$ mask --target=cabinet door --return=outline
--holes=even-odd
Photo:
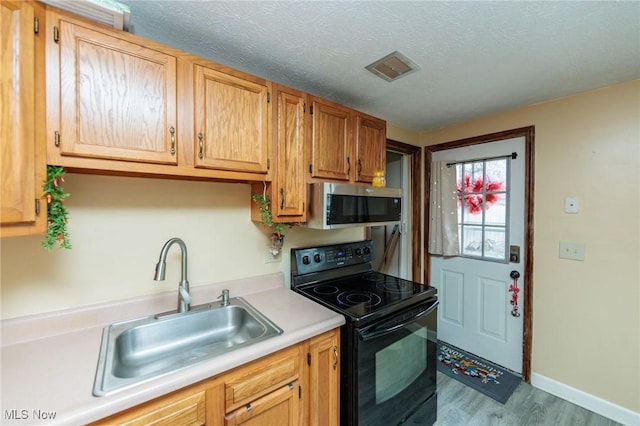
[[[275,112],[275,140],[277,156],[277,176],[272,185],[275,215],[274,220],[305,222],[306,218],[305,204],[306,196],[306,182],[304,153],[305,149],[305,96],[300,92],[280,86],[274,86]]]
[[[38,138],[40,129],[44,126],[44,111],[42,107],[43,101],[39,97],[43,92],[43,55],[40,50],[41,58],[37,58],[37,37],[34,31],[34,20],[42,11],[40,4],[18,1],[0,1],[1,20],[0,31],[1,68],[0,79],[0,138],[2,142],[0,152],[1,186],[0,209],[1,225],[0,236],[23,235],[46,231],[46,206],[42,205],[42,212],[36,212],[42,190],[41,186],[46,177],[46,169],[43,152],[44,146]]]
[[[61,123],[59,146],[62,155],[163,164],[177,164],[176,145],[176,58],[172,56],[103,32],[63,20],[59,20]]]
[[[206,394],[204,390],[200,391],[193,391],[186,389],[173,395],[157,399],[147,404],[133,408],[127,411],[91,424],[94,426],[110,425],[133,426],[153,425],[154,426],[171,426],[175,425],[188,426],[201,426],[206,424]]]
[[[195,148],[195,166],[203,168],[260,173],[268,173],[268,97],[269,87],[267,83],[261,84],[218,71],[196,64],[194,68],[195,80],[194,106],[196,127],[194,132]]]
[[[340,360],[339,330],[333,330],[310,340],[309,349],[309,394],[308,423],[312,426],[337,426],[339,422],[339,390]]]
[[[352,169],[351,158],[351,114],[349,110],[337,104],[317,98],[310,97],[311,107],[311,146],[310,171],[312,177],[342,180],[349,180]]]
[[[226,416],[226,425],[233,426],[255,426],[276,425],[281,426],[294,425],[298,425],[299,400],[298,383],[294,382],[278,389],[257,400],[250,403]]]
[[[386,122],[382,120],[359,113],[356,116],[355,140],[356,162],[356,182],[372,183],[375,170],[384,172],[386,163]]]

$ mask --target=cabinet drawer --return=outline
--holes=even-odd
[[[298,348],[295,347],[257,361],[247,368],[240,369],[228,375],[225,381],[225,411],[228,413],[280,387],[292,382],[298,378],[299,357]]]
[[[296,425],[298,422],[299,402],[298,393],[296,390],[299,386],[297,382],[293,382],[280,388],[237,410],[226,416],[226,426],[257,425]]]

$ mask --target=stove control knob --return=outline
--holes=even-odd
[[[305,265],[309,265],[310,264],[310,260],[309,256],[305,255],[302,259],[302,263]]]
[[[321,255],[317,253],[314,256],[314,260],[316,263],[320,263],[321,261]]]
[[[364,253],[366,254],[370,254],[371,251],[369,247],[365,247],[364,249]]]
[[[356,248],[355,253],[358,256],[362,255],[362,249],[358,248]]]

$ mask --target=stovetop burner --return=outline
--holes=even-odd
[[[368,281],[377,282],[381,282],[385,280],[385,275],[382,274],[374,271],[369,271],[371,272],[365,272],[362,276],[362,278]]]
[[[361,304],[363,304],[372,308],[380,304],[383,300],[377,294],[366,291],[360,291],[357,290],[353,291],[346,291],[341,293],[337,295],[337,300],[340,304],[348,307],[352,307]]]
[[[338,293],[339,291],[338,287],[331,285],[318,285],[314,287],[313,288],[313,292],[320,295],[330,295]]]

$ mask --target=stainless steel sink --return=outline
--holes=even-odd
[[[237,297],[229,299],[229,305],[223,306],[217,303],[193,307],[191,311],[158,317],[152,316],[112,324],[104,328],[94,388],[94,395],[101,396],[192,365],[216,356],[269,338],[281,334],[282,330],[243,299]]]

